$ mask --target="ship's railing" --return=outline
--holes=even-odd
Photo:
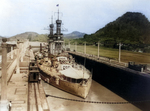
[[[84,80],[85,85],[86,83],[91,77],[91,76],[87,79],[77,79],[69,77],[64,76],[66,75],[61,75],[61,79],[71,83],[76,83],[80,84],[83,83]]]
[[[72,83],[79,83],[83,80],[81,79],[76,79],[64,76],[63,75],[63,80],[65,80]]]

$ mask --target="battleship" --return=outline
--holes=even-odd
[[[84,65],[77,64],[72,56],[67,53],[69,52],[66,52],[63,44],[64,42],[63,38],[63,34],[61,32],[61,26],[62,20],[59,20],[59,9],[58,11],[58,18],[56,21],[56,31],[55,35],[53,32],[54,30],[54,24],[52,23],[49,25],[50,29],[50,33],[48,36],[49,40],[48,38],[47,46],[44,50],[40,50],[40,51],[35,53],[35,58],[37,62],[37,65],[39,69],[41,77],[41,79],[49,84],[54,86],[62,90],[77,96],[84,98],[86,98],[90,89],[92,82],[92,75],[90,71],[86,69]]]

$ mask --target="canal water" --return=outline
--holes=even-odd
[[[129,103],[130,104],[101,104],[93,103],[79,102],[62,99],[58,98],[53,98],[55,97],[48,96],[47,99],[49,106],[51,111],[142,111],[133,105]],[[116,94],[111,91],[100,84],[93,80],[92,83],[92,85],[88,95],[86,99],[83,99],[79,97],[73,95],[58,89],[57,88],[50,85],[44,82],[43,83],[44,89],[46,94],[49,95],[66,98],[78,100],[92,101],[101,102],[127,102],[127,101],[120,97]]]

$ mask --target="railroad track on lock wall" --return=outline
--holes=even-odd
[[[35,82],[33,83],[29,83],[28,86],[28,111],[42,111],[42,106],[40,102],[41,102],[40,99],[40,98],[39,83]]]
[[[50,111],[50,108],[49,108],[45,93],[41,82],[29,82],[28,85],[28,111]]]

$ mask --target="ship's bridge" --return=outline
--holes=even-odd
[[[57,57],[57,59],[58,61],[67,60],[67,57],[60,56],[62,57]]]

